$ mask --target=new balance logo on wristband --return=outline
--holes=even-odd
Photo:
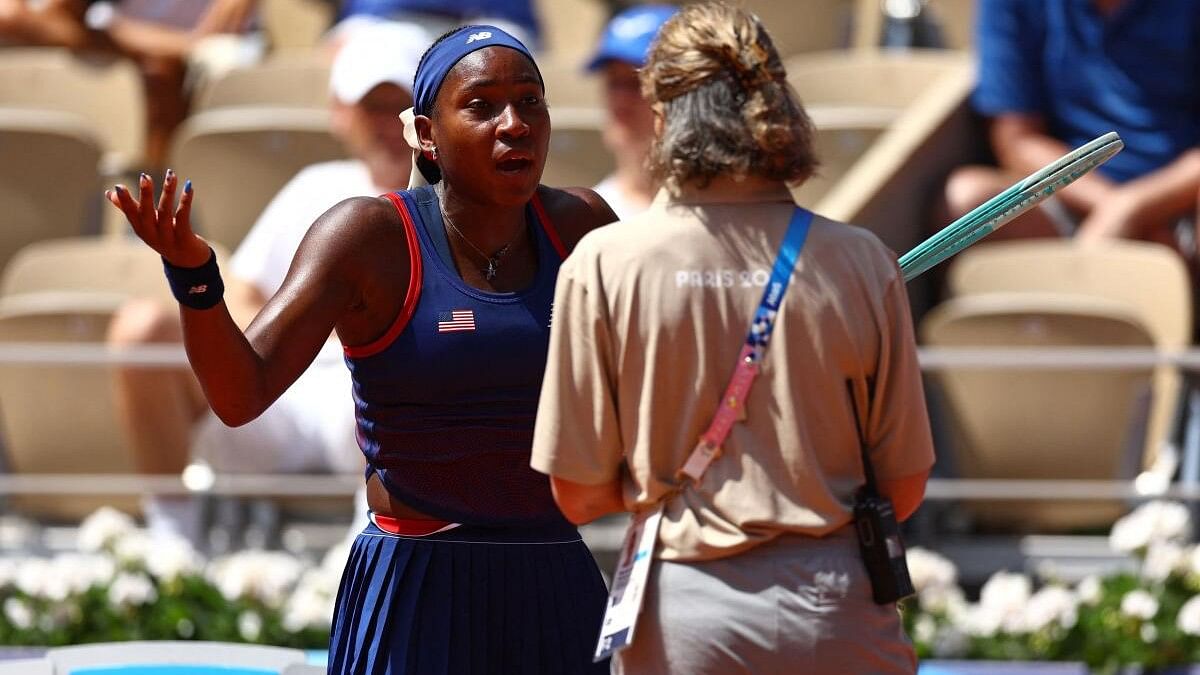
[[[196,294],[202,294],[208,291],[208,285],[197,285],[189,288],[188,293],[189,295]]]

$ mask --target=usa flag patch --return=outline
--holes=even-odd
[[[453,310],[438,313],[438,332],[442,333],[471,331],[475,330],[475,322],[473,310]]]

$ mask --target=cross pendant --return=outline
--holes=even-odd
[[[489,258],[486,269],[484,271],[485,279],[489,281],[493,280],[497,273],[497,267],[495,258]]]

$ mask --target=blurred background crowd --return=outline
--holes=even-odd
[[[104,187],[172,169],[196,186],[196,227],[221,253],[233,316],[246,323],[279,286],[308,223],[342,198],[404,188],[412,161],[397,114],[412,105],[411,78],[425,46],[447,29],[467,22],[497,23],[519,35],[538,53],[554,128],[544,184],[593,187],[624,217],[646,207],[657,189],[643,167],[654,120],[640,93],[637,72],[654,33],[673,7],[615,0],[0,0],[0,501],[0,550],[45,552],[77,545],[74,523],[104,504],[144,521],[151,535],[181,539],[213,555],[251,547],[323,552],[350,531],[363,464],[354,439],[348,376],[335,343],[261,420],[230,430],[212,416],[182,358],[178,319],[156,257],[131,238],[118,213],[101,205]],[[799,202],[819,213],[870,229],[899,254],[1018,179],[1095,136],[1116,129],[1128,147],[1110,163],[944,267],[909,285],[939,457],[929,501],[907,526],[911,540],[955,558],[968,582],[1005,566],[1028,568],[1049,561],[1078,576],[1114,560],[1102,534],[1139,499],[1200,482],[1200,398],[1190,378],[1200,173],[1200,5],[1188,0],[747,0],[772,33],[795,89],[815,122],[820,174],[794,191]],[[622,526],[588,530],[598,556],[615,549]],[[1084,497],[1048,481],[1107,481]],[[1006,356],[992,348],[1040,349]]]

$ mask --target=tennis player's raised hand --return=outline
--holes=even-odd
[[[145,173],[140,175],[136,199],[127,186],[119,185],[105,192],[106,198],[124,214],[138,236],[170,263],[178,267],[199,267],[207,262],[210,255],[208,243],[193,232],[190,226],[190,212],[194,194],[189,180],[185,185],[177,209],[175,205],[175,196],[178,185],[178,177],[172,170],[167,171],[157,206],[153,202],[154,187],[152,179]]]

